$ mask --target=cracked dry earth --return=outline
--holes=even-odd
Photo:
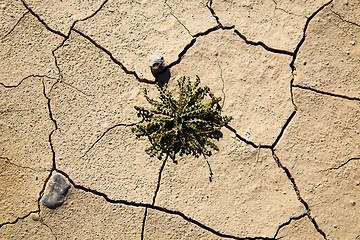
[[[360,2],[356,0],[309,0],[209,1],[141,0],[137,1],[99,0],[0,0],[0,131],[0,239],[311,239],[360,239]],[[171,72],[169,88],[173,89],[175,80],[184,75],[192,77],[199,75],[203,85],[208,85],[217,96],[222,96],[223,114],[234,116],[230,125],[223,130],[224,136],[218,143],[220,150],[208,159],[214,174],[213,181],[209,183],[209,169],[204,158],[181,157],[176,164],[149,157],[144,151],[149,144],[147,139],[136,139],[130,127],[139,121],[134,106],[147,104],[141,92],[145,87],[155,95],[154,79],[148,66],[148,58],[154,54],[163,54]],[[56,173],[64,175],[72,185],[62,206],[50,210],[42,204],[41,198],[47,192],[49,179]]]

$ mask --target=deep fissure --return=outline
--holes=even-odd
[[[117,200],[111,199],[104,193],[85,187],[81,185],[77,185],[69,176],[69,175],[61,170],[57,169],[55,171],[65,176],[75,189],[79,189],[85,192],[87,192],[104,198],[107,202],[115,204],[123,204],[129,206],[137,207],[141,207],[163,212],[168,214],[175,215],[179,216],[185,220],[198,226],[203,229],[212,233],[220,237],[241,240],[252,240],[263,239],[274,240],[274,238],[266,237],[244,237],[244,238],[222,233],[211,228],[203,224],[198,221],[187,216],[180,211],[172,210],[162,207],[154,205],[147,203],[138,202],[123,200]]]
[[[271,149],[275,160],[284,171],[291,182],[295,191],[299,201],[303,204],[308,213],[293,218],[279,226],[274,238],[261,237],[247,238],[241,238],[234,236],[223,234],[206,226],[199,222],[188,217],[180,212],[167,209],[161,207],[155,206],[155,200],[160,183],[162,169],[160,170],[157,188],[154,195],[153,204],[138,203],[121,200],[113,200],[108,198],[106,194],[75,184],[68,175],[60,170],[56,169],[55,152],[52,142],[52,135],[58,128],[57,123],[52,114],[50,100],[46,94],[44,84],[44,95],[48,102],[49,117],[53,122],[55,127],[49,135],[49,142],[52,153],[53,166],[49,175],[45,182],[42,190],[40,191],[38,203],[39,211],[32,211],[28,214],[22,217],[18,217],[14,222],[0,224],[0,228],[7,224],[14,224],[20,220],[28,217],[32,213],[40,213],[40,200],[45,189],[45,187],[53,172],[56,171],[63,174],[72,184],[75,188],[103,197],[107,202],[124,204],[136,207],[142,207],[164,212],[170,214],[177,215],[194,224],[221,237],[236,239],[275,239],[280,229],[289,224],[294,220],[299,220],[306,216],[310,219],[317,231],[326,239],[326,235],[319,227],[315,220],[311,215],[311,210],[306,202],[302,197],[293,177],[288,169],[282,165],[279,159],[276,155],[274,149],[281,138],[285,130],[296,113],[296,110],[291,114],[274,143],[270,146],[266,145],[257,145],[250,141],[245,139],[238,135],[235,129],[228,127],[230,131],[234,132],[238,139],[255,148],[264,148]],[[219,19],[212,8],[212,0],[207,6],[219,25],[204,32],[195,34],[193,39],[179,54],[177,60],[169,65],[169,68],[181,62],[182,58],[186,53],[195,43],[197,37],[204,36],[219,29],[226,30],[233,29],[236,34],[248,44],[258,46],[258,45],[271,52],[293,56],[293,60],[290,64],[293,76],[296,69],[294,65],[298,53],[302,45],[305,41],[306,35],[306,31],[311,20],[324,8],[329,5],[332,1],[327,3],[321,7],[307,19],[303,32],[303,36],[296,48],[294,52],[285,51],[271,48],[267,46],[262,42],[254,42],[250,41],[232,26],[230,27],[225,27],[220,23]],[[133,75],[140,81],[152,84],[153,81],[139,78],[136,72],[128,70],[125,66],[113,57],[112,53],[98,44],[93,40],[78,30],[74,28],[76,22],[85,20],[93,16],[100,11],[107,1],[104,1],[100,8],[90,16],[83,19],[75,21],[69,31],[68,35],[52,29],[35,13],[28,7],[24,0],[20,0],[28,11],[17,21],[19,22],[29,12],[34,16],[51,32],[64,37],[64,41],[57,49],[52,52],[61,77],[61,71],[57,64],[57,60],[54,53],[59,48],[60,48],[69,37],[72,30],[76,32],[88,40],[97,47],[106,53],[111,59],[123,69],[125,73]],[[344,98],[350,100],[360,101],[359,98],[345,96],[327,92],[293,84],[293,78],[290,84],[291,97],[293,103],[296,108],[293,98],[292,88],[300,88],[336,97]],[[26,79],[30,77],[48,77],[41,75],[30,75],[14,86],[7,86],[1,82],[0,84],[6,88],[17,87]],[[108,130],[89,148],[87,152],[109,131],[113,128],[120,125],[116,125]],[[332,169],[338,169],[353,160],[357,160],[360,158],[352,158],[341,165]],[[16,28],[17,23],[13,28]],[[12,29],[7,35],[11,33]]]
[[[307,215],[310,220],[314,226],[317,231],[322,235],[325,240],[327,240],[327,237],[325,233],[319,226],[315,219],[311,214],[311,210],[308,204],[302,197],[299,189],[296,184],[295,180],[288,169],[280,162],[280,160],[276,154],[274,149],[272,149],[272,154],[275,161],[277,163],[279,168],[283,169],[283,170],[290,181],[296,194],[298,199],[305,208],[307,212]]]

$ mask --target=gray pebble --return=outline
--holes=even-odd
[[[51,209],[54,209],[62,205],[64,201],[64,199],[69,190],[71,186],[67,179],[62,175],[58,173],[54,174],[47,185],[51,188],[50,189],[49,193],[42,197],[42,201],[43,205]]]
[[[165,64],[164,57],[159,55],[154,55],[150,57],[149,62],[149,67],[150,67],[152,72],[154,73],[158,73],[163,71],[165,67]]]

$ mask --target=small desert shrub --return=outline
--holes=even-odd
[[[221,128],[230,122],[231,117],[221,116],[220,97],[215,97],[207,86],[201,87],[198,75],[194,84],[192,84],[189,78],[183,77],[178,80],[179,95],[176,100],[168,89],[157,86],[159,93],[159,100],[149,99],[146,88],[144,92],[146,100],[151,104],[151,108],[135,106],[139,116],[143,120],[135,125],[132,130],[138,137],[143,136],[147,137],[152,145],[145,151],[151,156],[156,156],[160,159],[165,155],[170,157],[175,162],[175,154],[191,154],[197,157],[200,155],[207,156],[211,155],[211,149],[219,150],[217,146],[211,139],[216,139],[222,137]]]

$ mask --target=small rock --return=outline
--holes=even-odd
[[[353,47],[355,45],[355,41],[352,41],[351,44]]]
[[[65,197],[69,190],[71,186],[67,180],[64,176],[58,173],[54,174],[56,175],[53,175],[48,184],[50,188],[50,189],[49,193],[42,197],[42,201],[43,205],[51,209],[54,209],[62,205]]]
[[[352,206],[355,206],[356,204],[356,202],[354,201],[352,201],[350,202]]]
[[[30,216],[31,219],[35,221],[39,221],[40,218],[38,213],[31,213]]]
[[[165,64],[164,57],[159,55],[154,55],[150,57],[149,62],[149,67],[150,67],[153,74],[158,73],[163,71],[165,67]]]

